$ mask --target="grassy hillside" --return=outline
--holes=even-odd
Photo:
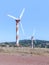
[[[34,40],[34,47],[42,48],[46,48],[44,47],[49,48],[49,41],[41,40]],[[27,47],[31,47],[31,40],[20,40],[19,44],[20,42],[20,46]],[[0,46],[4,46],[2,47],[9,45],[11,47],[12,46],[16,47],[16,42],[2,42],[1,44],[0,42]]]
[[[36,47],[45,48],[45,47],[49,48],[49,41],[41,40],[34,40],[34,47]],[[20,44],[24,45],[22,46],[28,46],[26,47],[31,46],[31,40],[20,40]]]

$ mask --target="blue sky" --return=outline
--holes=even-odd
[[[1,0],[0,3],[0,42],[9,41],[15,41],[16,39],[15,40],[16,35],[16,31],[15,27],[16,29],[15,20],[12,19],[7,16],[7,14],[10,14],[14,16],[19,17],[20,14],[23,8],[25,8],[25,11],[23,16],[21,20],[21,22],[23,26],[25,33],[25,35],[23,35],[21,28],[22,27],[19,28],[20,32],[20,39],[24,39],[29,38],[32,36],[34,30],[35,30],[35,34],[34,35],[35,39],[48,40],[49,40],[49,0]]]

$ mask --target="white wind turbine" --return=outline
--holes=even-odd
[[[22,23],[20,22],[25,10],[25,8],[23,8],[23,9],[19,17],[20,18],[17,18],[13,16],[8,14],[9,17],[13,18],[16,22],[16,45],[19,46],[19,21],[21,26],[21,28],[24,35],[24,30],[22,26]]]
[[[37,42],[35,40],[35,30],[33,30],[33,33],[31,37],[31,44],[33,49],[34,47],[34,42],[33,41]]]

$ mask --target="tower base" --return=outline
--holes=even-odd
[[[20,46],[18,42],[18,45],[16,42],[16,46],[19,47]]]

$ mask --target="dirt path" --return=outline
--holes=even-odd
[[[49,65],[49,56],[39,56],[35,55],[37,56],[33,55],[34,56],[28,55],[22,55],[18,54],[20,55],[16,54],[14,55],[4,54],[0,54],[0,65]]]

